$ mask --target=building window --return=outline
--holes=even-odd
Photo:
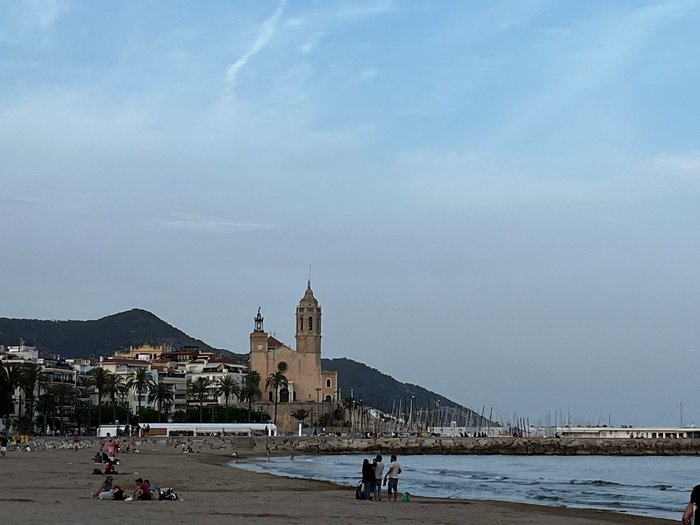
[[[325,397],[325,401],[327,402],[331,402],[332,400],[332,396],[330,395],[326,395]]]
[[[330,388],[332,387],[332,383],[331,379],[326,379],[326,388]]]
[[[313,318],[310,316],[309,315],[308,322],[308,327],[309,331],[313,330]]]
[[[303,331],[303,317],[300,317],[299,320],[299,330],[302,331]]]
[[[288,366],[287,363],[282,361],[283,362],[279,362],[277,366],[278,371],[282,372],[283,373],[287,371],[288,370]]]

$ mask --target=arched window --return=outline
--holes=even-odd
[[[288,389],[286,388],[281,388],[279,392],[279,401],[284,403],[290,401],[290,394]]]
[[[331,379],[326,379],[326,388],[330,388],[332,387],[332,383]]]
[[[309,331],[313,330],[313,318],[310,316],[309,315],[308,322],[308,327]]]
[[[327,402],[331,402],[332,400],[332,396],[330,395],[326,395],[325,397],[325,401]]]
[[[299,320],[299,330],[302,331],[303,331],[303,317],[300,317]]]

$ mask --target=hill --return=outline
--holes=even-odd
[[[69,320],[60,321],[46,320],[0,318],[0,345],[11,346],[18,345],[21,339],[45,352],[67,357],[84,358],[113,355],[114,351],[144,344],[161,345],[177,348],[184,346],[197,346],[202,350],[225,354],[246,362],[248,354],[235,354],[226,350],[211,347],[203,341],[192,337],[162,320],[150,312],[140,309],[133,309],[94,320],[81,321]],[[338,372],[340,384],[340,394],[343,399],[352,396],[364,405],[376,408],[384,412],[407,418],[411,410],[414,421],[420,416],[421,420],[436,424],[454,421],[461,425],[468,421],[476,426],[481,417],[475,412],[421,386],[400,382],[392,377],[362,363],[344,358],[334,359],[322,359],[323,369]]]
[[[80,321],[71,320],[61,321],[0,318],[0,344],[7,346],[19,344],[20,339],[24,339],[28,345],[35,346],[41,351],[57,354],[68,357],[87,358],[91,356],[111,355],[117,350],[125,350],[132,346],[138,346],[146,343],[154,345],[167,345],[177,348],[184,346],[198,346],[202,350],[220,352],[220,349],[213,348],[201,340],[193,338],[162,320],[150,312],[140,309],[133,309],[94,320]]]
[[[448,425],[452,421],[456,421],[458,425],[486,426],[488,422],[473,410],[458,404],[443,396],[418,385],[398,381],[392,377],[362,363],[345,358],[322,359],[322,369],[330,371],[337,371],[342,398],[347,398],[352,394],[356,400],[389,414],[400,415],[406,420],[411,412],[414,421],[418,420],[426,422],[432,426]]]

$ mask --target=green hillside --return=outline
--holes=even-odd
[[[220,351],[168,324],[150,312],[139,309],[133,309],[96,320],[80,321],[58,321],[0,318],[0,344],[5,346],[18,345],[21,338],[27,345],[36,346],[41,350],[67,357],[86,358],[92,356],[111,355],[117,350],[122,350],[147,343],[154,345],[170,345],[175,348],[187,345],[199,346],[204,351]]]

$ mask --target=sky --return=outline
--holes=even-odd
[[[257,307],[261,306],[266,330],[293,347],[295,308],[309,280],[323,309],[323,356],[358,360],[404,381],[416,383],[504,421],[516,415],[537,423],[564,413],[575,423],[674,425],[700,422],[697,370],[700,302],[700,4],[691,0],[591,2],[546,0],[482,1],[156,1],[0,0],[0,317],[91,320],[139,307],[213,346],[245,354]]]

